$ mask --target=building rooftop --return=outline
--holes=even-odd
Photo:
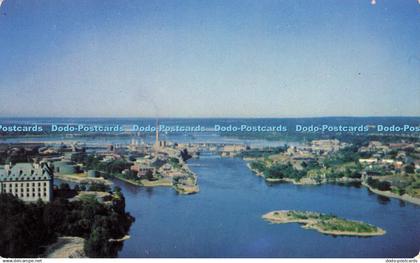
[[[8,165],[4,165],[3,169],[0,169],[0,182],[15,181],[29,181],[48,180],[52,180],[52,175],[47,169],[40,166],[29,163],[18,163],[12,166]]]

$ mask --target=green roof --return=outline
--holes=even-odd
[[[30,163],[17,163],[10,168],[10,172],[3,167],[0,171],[0,182],[13,181],[29,181],[48,180],[52,180],[52,175],[46,169],[40,168],[36,168]]]

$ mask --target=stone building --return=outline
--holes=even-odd
[[[53,196],[52,192],[53,190],[53,171],[45,164],[18,163],[14,165],[5,165],[3,169],[0,169],[0,192],[5,193],[10,193],[24,201],[29,202],[35,202],[40,199],[45,202],[51,201]]]

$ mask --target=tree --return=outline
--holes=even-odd
[[[367,181],[368,185],[372,187],[373,188],[377,189],[381,191],[387,191],[391,190],[391,184],[387,181],[382,181],[368,177]]]
[[[105,229],[101,227],[95,227],[89,237],[85,242],[84,248],[86,255],[93,258],[108,257],[108,253],[111,251],[109,247],[108,236]]]
[[[410,174],[416,173],[415,172],[415,168],[414,164],[411,163],[411,164],[406,165],[404,168],[405,173]]]
[[[0,256],[5,257],[35,257],[43,253],[43,248],[55,241],[57,236],[78,236],[87,239],[86,244],[86,249],[88,257],[112,257],[117,255],[117,250],[122,247],[120,242],[109,242],[109,238],[119,238],[125,235],[128,231],[134,219],[130,214],[125,212],[125,200],[122,192],[117,190],[113,198],[112,206],[99,203],[96,198],[70,202],[64,198],[57,198],[52,202],[45,204],[43,202],[29,203],[25,203],[16,197],[10,194],[0,194]]]
[[[69,184],[67,183],[61,183],[59,187],[60,190],[65,191],[69,191],[71,190]]]
[[[180,150],[181,158],[182,158],[184,162],[193,157],[189,154],[189,153],[187,149],[186,148],[184,149],[181,151]]]
[[[43,219],[43,211],[46,205],[42,202],[27,204],[11,194],[0,194],[0,256],[5,257],[34,257],[42,252],[41,247],[52,242],[55,238],[55,234],[45,223]]]

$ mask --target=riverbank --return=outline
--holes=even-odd
[[[378,195],[385,196],[383,197],[395,198],[404,201],[414,204],[419,205],[420,207],[420,199],[418,198],[413,197],[406,194],[402,195],[398,195],[389,191],[383,191],[376,189],[375,189],[370,186],[365,182],[362,182],[362,185],[368,188],[369,190],[370,191]]]
[[[125,182],[136,186],[145,187],[171,187],[178,193],[184,195],[188,195],[192,194],[197,193],[199,192],[199,188],[197,184],[197,179],[195,175],[193,175],[195,179],[189,180],[185,180],[182,182],[190,181],[194,183],[174,183],[172,178],[162,178],[157,180],[151,181],[144,179],[137,181],[132,180],[117,176],[115,178]]]
[[[246,166],[256,175],[262,177],[264,177],[265,180],[267,178],[265,178],[263,173],[257,170],[252,168],[250,162],[244,159],[245,163],[246,161]]]
[[[121,242],[127,240],[131,238],[129,235],[125,235],[124,237],[117,239],[110,238],[108,241],[109,242]]]
[[[50,258],[85,258],[87,257],[84,251],[84,245],[85,239],[78,237],[72,237],[69,236],[65,237],[59,237],[56,242],[48,247],[45,253],[45,257]]]
[[[149,187],[160,187],[158,186],[165,187],[172,187],[172,180],[171,180],[168,178],[164,178],[151,181],[149,180],[144,179],[140,180],[133,180],[125,178],[121,176],[115,176],[116,179],[120,180],[125,182],[136,186]]]
[[[333,180],[328,180],[324,178],[317,180],[315,178],[303,177],[298,181],[294,179],[288,178],[269,178],[265,177],[263,173],[251,168],[250,162],[246,162],[246,165],[256,176],[263,177],[265,181],[272,183],[290,183],[296,185],[318,185],[332,183],[339,183],[343,184],[356,183],[360,183],[367,188],[372,192],[379,195],[391,198],[395,198],[404,201],[415,204],[420,206],[420,199],[411,196],[407,194],[401,195],[396,194],[389,191],[382,191],[375,189],[371,187],[360,179],[358,178],[351,178],[347,177],[337,178]]]
[[[313,177],[307,177],[309,176],[304,177],[299,180],[294,179],[290,178],[274,178],[266,177],[265,178],[264,173],[252,168],[250,162],[253,159],[249,159],[245,160],[246,161],[246,165],[256,176],[263,177],[265,181],[273,183],[289,183],[297,185],[317,185],[329,183],[344,183],[342,184],[351,183],[360,183],[362,179],[356,178],[342,177],[340,178],[328,179],[324,177],[317,178]]]
[[[367,237],[384,235],[386,231],[378,227],[362,222],[349,220],[330,215],[307,211],[279,210],[281,211],[273,211],[263,215],[262,218],[267,221],[275,224],[294,223],[298,223],[303,225],[302,227],[306,229],[312,229],[324,234],[330,235],[353,236],[360,236]]]
[[[327,180],[327,179],[316,180],[315,178],[305,177],[304,177],[299,180],[292,179],[288,178],[266,178],[264,177],[267,182],[278,182],[291,183],[295,185],[318,185],[332,183],[344,184],[357,183],[361,183],[362,181],[361,179],[345,177]]]

